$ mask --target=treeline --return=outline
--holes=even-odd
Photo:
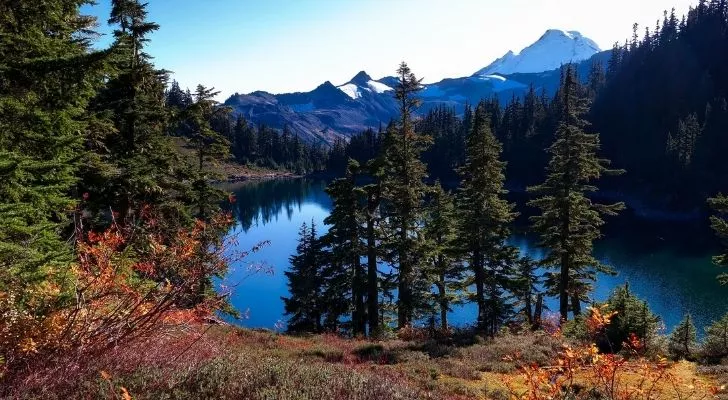
[[[656,209],[684,211],[706,208],[704,199],[728,186],[728,169],[721,161],[724,150],[728,145],[728,52],[715,50],[728,48],[728,7],[723,0],[703,1],[681,18],[666,12],[663,19],[640,33],[635,25],[633,38],[620,45],[615,45],[607,65],[595,63],[579,79],[584,86],[584,94],[592,104],[586,116],[602,139],[602,154],[629,172],[618,179],[604,179],[602,190],[623,198],[635,198]],[[520,191],[543,180],[548,158],[542,150],[551,144],[560,118],[560,97],[548,95],[545,91],[531,87],[523,97],[514,97],[504,104],[495,99],[486,99],[484,107],[489,111],[492,131],[503,145],[503,160],[507,162],[507,187]],[[460,115],[447,105],[424,114],[416,123],[419,131],[433,138],[433,144],[423,155],[430,178],[450,183],[459,181],[458,168],[464,165],[466,136],[473,123],[473,107],[469,107]],[[328,168],[339,174],[344,174],[347,156],[362,161],[379,146],[377,141],[359,139],[333,152]]]
[[[403,62],[398,71],[399,81],[394,93],[400,106],[400,118],[376,136],[372,130],[354,138],[344,153],[360,159],[349,158],[345,176],[326,188],[333,201],[332,213],[325,221],[329,232],[319,237],[315,226],[303,226],[297,254],[291,258],[292,269],[287,273],[291,297],[284,299],[291,331],[313,331],[349,329],[352,334],[374,334],[392,325],[392,317],[400,329],[425,318],[444,329],[448,329],[447,313],[455,303],[474,302],[479,310],[475,324],[482,331],[493,336],[507,321],[519,320],[535,328],[540,325],[544,296],[558,296],[560,318],[580,315],[597,271],[609,269],[592,257],[592,242],[599,237],[604,215],[615,215],[623,204],[596,204],[587,195],[596,190],[593,182],[603,175],[622,172],[608,168],[608,161],[598,156],[599,135],[587,133],[588,87],[580,84],[572,67],[567,67],[554,103],[559,115],[551,144],[546,151],[549,160],[543,182],[528,189],[532,196],[530,204],[541,212],[532,219],[533,231],[541,236],[541,244],[549,253],[540,263],[522,256],[507,241],[516,212],[505,196],[506,163],[502,159],[503,147],[493,132],[493,102],[483,101],[467,114],[467,125],[458,123],[453,129],[433,121],[458,120],[443,108],[430,113],[431,118],[415,119],[420,82]],[[428,185],[426,157],[437,157],[430,149],[446,142],[443,135],[464,135],[463,162],[456,168],[461,185],[451,194],[438,183]],[[380,263],[392,266],[391,271],[380,270]],[[544,277],[536,271],[543,267],[549,271]],[[428,132],[439,133],[434,141]]]
[[[229,150],[235,161],[241,164],[273,169],[282,169],[294,172],[298,174],[305,174],[320,171],[325,167],[328,154],[328,147],[320,144],[316,145],[303,142],[297,134],[292,134],[287,126],[280,132],[262,124],[257,126],[253,126],[241,116],[233,116],[230,108],[223,106],[217,106],[217,113],[211,116],[209,122],[212,129],[227,140],[229,146]],[[184,115],[185,111],[194,101],[194,97],[189,90],[183,91],[177,82],[173,81],[165,94],[165,105],[173,115]],[[172,128],[171,134],[184,138],[191,139],[192,130],[184,120],[179,120]]]

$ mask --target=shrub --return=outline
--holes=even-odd
[[[698,351],[697,334],[697,330],[689,313],[684,318],[671,334],[668,340],[668,351],[671,357],[676,360],[683,359],[692,360]]]
[[[706,333],[703,346],[703,355],[708,362],[715,363],[728,356],[728,313],[719,320],[713,322],[710,326],[706,327]]]

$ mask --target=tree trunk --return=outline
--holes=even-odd
[[[574,293],[573,295],[572,293],[571,299],[572,309],[574,317],[580,316],[581,312],[581,302],[580,302],[578,294]]]
[[[448,327],[447,310],[448,312],[449,304],[447,297],[446,287],[444,274],[440,273],[437,285],[438,291],[438,296],[440,308],[441,328],[443,331],[447,331]]]
[[[378,291],[378,276],[377,257],[374,214],[378,203],[371,194],[368,200],[367,231],[367,261],[368,265],[367,278],[367,299],[368,313],[369,335],[375,334],[379,327],[379,314]]]
[[[476,288],[476,301],[478,306],[477,327],[482,330],[485,326],[486,314],[485,306],[484,285],[485,275],[483,269],[482,261],[480,259],[480,251],[476,250],[473,254],[472,265],[474,272],[474,276]]]
[[[543,295],[544,294],[540,293],[537,296],[536,305],[534,314],[534,318],[533,329],[535,330],[541,327],[541,323],[543,307]]]
[[[364,277],[358,253],[353,261],[353,266],[355,274],[353,288],[354,308],[352,316],[352,329],[354,335],[362,334],[366,334],[366,321],[364,297],[364,284],[363,279]]]

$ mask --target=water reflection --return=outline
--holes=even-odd
[[[714,278],[719,271],[710,261],[710,255],[717,251],[715,240],[706,224],[651,223],[631,217],[627,212],[622,218],[609,220],[605,238],[597,243],[595,250],[597,258],[610,265],[619,273],[615,276],[599,275],[593,296],[597,301],[606,299],[615,286],[629,282],[634,292],[649,302],[651,308],[662,317],[668,330],[675,326],[687,312],[692,314],[701,332],[702,327],[728,312],[728,302],[725,295],[727,289],[720,286]],[[322,235],[326,229],[322,221],[330,212],[331,202],[324,190],[326,182],[303,179],[289,179],[228,185],[226,189],[235,193],[237,200],[232,210],[238,222],[231,233],[239,234],[239,249],[249,249],[260,241],[270,241],[270,245],[247,259],[248,263],[265,262],[271,267],[273,275],[255,275],[247,278],[247,264],[234,265],[226,281],[232,284],[239,283],[232,298],[233,303],[240,311],[250,310],[248,318],[241,323],[246,326],[273,328],[283,317],[283,304],[279,297],[287,295],[286,279],[283,273],[288,266],[288,259],[295,251],[298,229],[303,222],[316,223]],[[524,234],[515,234],[509,241],[524,253],[535,259],[543,258],[543,250],[537,247],[535,237]],[[471,323],[475,318],[475,306],[470,304],[456,308],[450,318],[453,324]],[[548,303],[554,310],[557,305],[553,298]]]

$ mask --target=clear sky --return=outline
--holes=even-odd
[[[336,85],[345,83],[359,71],[364,69],[375,79],[394,74],[399,61],[406,61],[417,75],[429,82],[470,75],[510,50],[518,51],[535,41],[549,28],[576,30],[597,42],[602,49],[611,48],[614,42],[631,36],[633,23],[640,23],[640,37],[646,24],[652,30],[665,9],[676,8],[679,17],[698,0],[351,0],[148,0],[149,19],[161,25],[161,29],[153,35],[147,51],[154,56],[156,65],[174,72],[173,78],[191,89],[199,83],[218,88],[221,101],[234,92],[248,93],[259,89],[275,93],[311,90],[328,79]],[[107,22],[111,0],[96,0],[98,5],[85,7],[83,11],[99,17],[99,31],[107,33],[100,41],[99,47],[111,41]]]

